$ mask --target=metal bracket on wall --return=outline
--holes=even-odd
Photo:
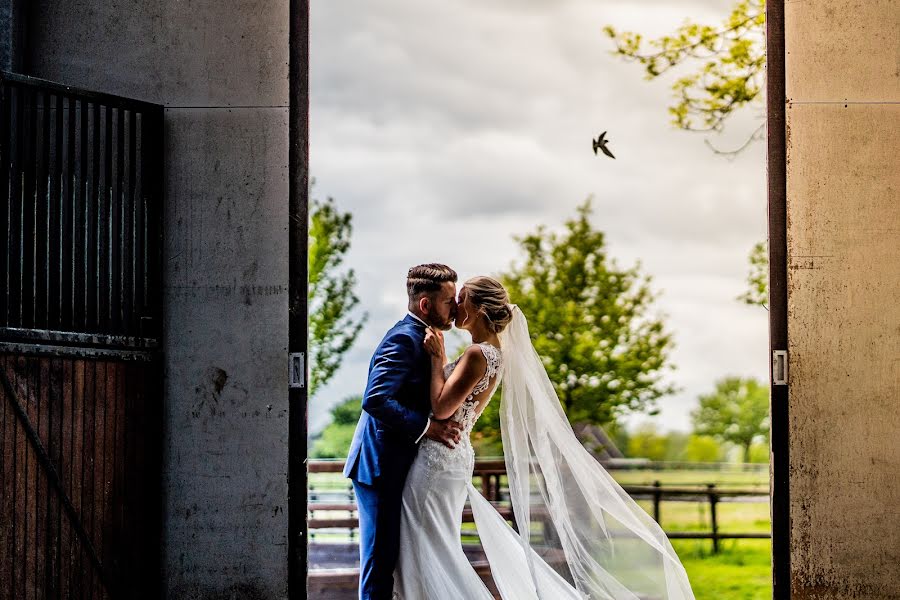
[[[788,359],[786,350],[774,350],[772,358],[772,379],[774,385],[787,385],[788,381]]]
[[[290,388],[305,388],[305,352],[289,353],[289,368]]]

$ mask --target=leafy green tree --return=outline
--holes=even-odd
[[[750,267],[747,279],[748,289],[737,299],[749,305],[767,307],[768,297],[768,278],[769,274],[768,263],[768,250],[765,242],[758,242],[753,248],[749,256],[749,261]]]
[[[349,397],[331,409],[332,425],[339,426],[349,425],[355,428],[359,420],[362,409],[362,395],[355,395]]]
[[[654,414],[657,399],[673,392],[673,387],[663,381],[673,340],[661,321],[648,312],[655,297],[650,288],[650,278],[639,273],[639,265],[622,269],[608,256],[603,233],[590,224],[591,206],[589,200],[578,207],[576,216],[566,222],[563,233],[554,233],[541,226],[535,232],[517,239],[526,258],[500,277],[514,301],[529,319],[531,337],[570,421],[605,425],[624,413],[647,411]]]
[[[351,426],[333,427],[329,425],[314,442],[310,455],[311,458],[322,459],[342,459],[347,457],[355,428]]]
[[[634,458],[645,458],[655,461],[662,461],[667,460],[669,451],[669,441],[666,435],[660,432],[656,426],[650,423],[646,423],[635,428],[630,435],[627,450],[627,456]]]
[[[687,22],[672,34],[648,40],[640,33],[618,31],[612,26],[605,27],[604,31],[616,44],[615,54],[627,60],[636,62],[644,67],[646,78],[651,80],[683,65],[688,72],[677,77],[672,85],[674,99],[669,108],[675,126],[684,130],[721,132],[730,116],[743,107],[761,104],[765,82],[765,0],[737,0],[724,24],[716,26]],[[748,140],[759,139],[763,134],[762,124]]]
[[[358,395],[348,398],[331,409],[332,422],[326,427],[315,441],[309,454],[313,458],[345,458],[348,454],[354,431],[362,409],[362,397]]]
[[[503,455],[502,439],[499,427],[500,419],[499,411],[500,407],[500,399],[502,395],[502,381],[494,393],[494,398],[489,402],[476,422],[470,435],[470,439],[478,457],[498,457]],[[459,350],[458,355],[465,349],[466,345],[462,345]]]
[[[494,457],[499,457],[503,455],[503,449],[501,435],[499,429],[499,388],[498,394],[488,405],[473,428],[470,438],[476,454],[479,458]]]
[[[691,435],[686,448],[685,457],[687,461],[694,462],[717,462],[722,460],[724,455],[723,449],[717,440],[709,436],[699,435]]]
[[[714,393],[699,396],[699,407],[691,413],[695,434],[712,436],[721,442],[734,444],[741,448],[744,462],[751,462],[751,448],[754,442],[768,440],[769,428],[769,388],[752,378],[728,377],[718,380]]]
[[[309,271],[308,301],[309,305],[310,382],[309,393],[311,398],[332,378],[339,367],[343,357],[353,344],[368,317],[367,312],[358,317],[353,314],[360,302],[355,293],[356,277],[352,269],[342,270],[341,266],[349,249],[352,230],[352,214],[342,213],[330,197],[324,202],[313,200],[310,215],[308,267]]]
[[[613,421],[604,425],[603,429],[618,449],[624,454],[624,450],[627,449],[630,439],[630,433],[624,424],[618,421]]]
[[[661,432],[653,423],[646,423],[637,427],[629,434],[628,443],[626,447],[628,456],[634,458],[646,458],[656,461],[680,461],[691,460],[690,452],[696,436],[678,431]],[[714,444],[719,448],[715,441],[711,440]]]
[[[678,431],[669,431],[666,436],[667,447],[666,445],[665,461],[683,461],[687,459],[687,448],[690,441],[690,434]]]
[[[570,421],[574,424],[587,423],[614,428],[616,418],[626,413],[643,412],[655,415],[657,399],[674,392],[675,387],[664,381],[664,374],[673,368],[668,362],[673,340],[661,320],[649,313],[655,297],[650,288],[650,278],[640,274],[639,265],[622,269],[608,256],[604,234],[592,227],[590,200],[577,208],[576,216],[566,222],[563,233],[554,233],[541,226],[535,232],[516,239],[526,257],[521,264],[515,264],[499,278],[528,319],[531,337]],[[476,425],[472,438],[490,453],[499,452],[499,402],[491,402]]]
[[[759,442],[752,444],[750,452],[750,463],[768,463],[770,458],[769,453],[769,445],[766,443]]]

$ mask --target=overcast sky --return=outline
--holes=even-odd
[[[333,196],[341,209],[353,212],[355,229],[347,263],[358,273],[358,292],[371,318],[334,380],[310,405],[310,427],[315,432],[327,423],[330,405],[365,388],[368,360],[385,331],[405,314],[405,274],[410,265],[443,261],[458,270],[461,281],[473,275],[498,273],[521,257],[512,237],[532,231],[539,223],[557,229],[589,195],[594,197],[594,224],[606,233],[610,254],[625,267],[639,260],[661,296],[653,311],[664,315],[675,340],[673,381],[682,391],[660,401],[661,414],[652,420],[665,429],[687,430],[698,394],[711,390],[715,380],[728,374],[767,377],[767,313],[761,308],[744,306],[734,299],[745,290],[748,251],[766,231],[764,147],[760,142],[732,161],[717,157],[706,146],[702,135],[673,130],[667,112],[671,79],[647,83],[639,66],[612,57],[603,25],[661,35],[687,19],[718,24],[727,15],[731,0],[455,0],[318,0],[311,7],[311,166],[317,197]],[[718,144],[737,145],[754,127],[758,114],[748,113]],[[617,160],[593,156],[590,139],[604,129]],[[650,419],[634,415],[630,425]]]

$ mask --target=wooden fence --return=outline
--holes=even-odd
[[[661,526],[661,502],[708,502],[711,528],[706,531],[665,531],[669,539],[710,539],[714,553],[720,550],[720,539],[770,539],[770,532],[724,532],[720,530],[718,506],[723,499],[757,499],[761,501],[768,501],[767,491],[742,488],[723,488],[713,484],[702,486],[665,486],[656,480],[653,485],[626,485],[622,487],[634,500],[647,500],[652,502],[652,516]],[[332,489],[327,491],[311,487],[309,491],[309,528],[314,541],[316,530],[333,529],[347,529],[352,540],[358,525],[352,487],[348,482],[343,492]],[[507,473],[503,460],[489,459],[476,461],[473,479],[480,481],[482,495],[494,504],[503,517],[514,523],[514,517],[500,479]],[[340,473],[343,469],[343,461],[318,461],[312,460],[308,462],[309,473]],[[471,511],[467,509],[463,515],[463,522],[472,522]],[[331,494],[331,501],[321,501],[322,494]],[[345,494],[345,499],[335,501],[334,495]],[[333,513],[344,513],[337,516]]]
[[[654,520],[662,526],[660,506],[662,501],[709,502],[711,530],[707,531],[688,532],[666,531],[666,535],[671,539],[711,539],[714,554],[719,551],[719,541],[723,539],[771,539],[771,532],[720,532],[719,526],[717,506],[723,498],[763,498],[759,490],[745,489],[724,489],[708,483],[705,487],[666,487],[656,480],[652,486],[623,486],[624,490],[635,500],[652,499]],[[766,502],[769,496],[765,496]]]

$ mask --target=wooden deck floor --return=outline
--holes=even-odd
[[[309,548],[309,573],[307,586],[309,599],[324,600],[354,600],[357,596],[359,570],[358,546],[353,544],[310,543]],[[497,599],[499,597],[490,575],[490,569],[480,546],[465,545],[464,549],[474,567]]]

